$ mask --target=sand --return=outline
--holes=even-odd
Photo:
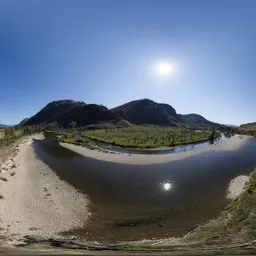
[[[240,135],[236,135],[218,144],[208,146],[203,148],[180,153],[152,155],[138,154],[116,153],[117,152],[110,151],[107,153],[96,150],[90,150],[90,149],[72,144],[64,143],[61,142],[60,145],[64,147],[74,151],[84,156],[104,161],[119,163],[142,165],[166,163],[171,161],[178,160],[193,156],[199,154],[203,152],[212,151],[222,150],[227,151],[235,150],[242,146],[245,142],[252,138],[251,136]]]
[[[6,235],[14,239],[26,235],[36,235],[46,237],[58,237],[59,232],[67,231],[73,228],[81,227],[89,216],[88,209],[88,200],[86,196],[76,191],[76,189],[58,177],[51,169],[36,157],[32,145],[33,138],[40,139],[42,135],[31,136],[23,141],[18,148],[19,152],[13,159],[13,157],[1,165],[1,170],[0,177],[4,177],[8,179],[7,181],[0,180],[0,193],[4,198],[0,200],[0,235]]]
[[[249,176],[244,175],[240,175],[230,181],[227,192],[227,198],[230,199],[234,199],[238,196],[244,191],[245,183],[249,180]]]

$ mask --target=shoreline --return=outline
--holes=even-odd
[[[4,171],[0,173],[0,177],[6,178],[6,181],[0,178],[0,194],[3,198],[0,201],[0,235],[7,236],[15,241],[26,235],[31,235],[47,237],[62,237],[58,233],[83,226],[86,219],[90,215],[88,211],[88,198],[83,194],[77,191],[73,186],[62,180],[46,165],[42,161],[36,157],[32,144],[34,139],[43,139],[43,136],[38,134],[30,136],[22,141],[18,147],[19,153],[14,157],[9,155],[9,159],[0,166],[5,166]],[[10,161],[15,167],[9,165]]]
[[[140,151],[146,151],[144,150],[151,151],[161,151],[172,150],[176,148],[177,147],[187,146],[190,145],[194,145],[202,143],[209,141],[211,140],[207,139],[206,139],[193,142],[186,143],[182,143],[176,144],[170,147],[166,146],[160,147],[144,147],[146,148],[140,147],[126,147],[124,146],[111,143],[110,143],[96,139],[92,139],[89,137],[87,138],[91,139],[91,140],[96,143],[100,143],[105,144],[111,146],[118,147],[124,149]],[[221,136],[221,135],[215,138],[214,139],[220,138]]]
[[[244,191],[246,182],[250,181],[249,180],[249,176],[245,175],[240,175],[231,180],[228,186],[226,198],[229,199],[233,200],[234,199],[237,197]]]
[[[215,144],[202,148],[184,152],[167,154],[149,155],[143,154],[139,154],[119,153],[115,151],[108,150],[108,153],[97,151],[99,150],[91,150],[85,147],[67,143],[61,142],[60,143],[61,146],[71,150],[80,154],[87,157],[103,161],[118,163],[143,165],[156,164],[167,163],[172,161],[179,160],[196,155],[204,152],[215,151],[221,151],[219,150],[230,151],[235,150],[239,148],[252,138],[251,136],[241,135],[235,135],[230,138],[226,140],[215,145]]]

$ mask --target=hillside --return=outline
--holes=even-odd
[[[43,109],[33,116],[27,120],[23,120],[20,125],[28,125],[51,124],[55,124],[64,127],[68,127],[72,121],[76,122],[78,126],[83,126],[105,122],[117,124],[120,122],[123,123],[128,123],[123,120],[105,107],[100,105],[92,104],[87,105],[86,103],[82,102],[78,102],[71,100],[60,100],[58,101],[54,101],[46,105]]]
[[[0,124],[0,128],[6,128],[7,126],[3,124]]]
[[[252,123],[243,124],[238,128],[238,132],[242,134],[244,134],[251,135],[256,137],[256,122]]]
[[[256,122],[252,123],[243,124],[238,128],[246,130],[256,131]]]
[[[189,114],[185,115],[177,114],[175,109],[171,105],[158,103],[148,99],[144,99],[140,100],[133,101],[112,109],[115,114],[119,115],[130,122],[134,124],[150,124],[164,126],[174,126],[197,128],[206,128],[219,127],[221,124],[214,123],[197,114]]]
[[[194,128],[207,128],[209,127],[216,128],[220,126],[220,124],[212,122],[206,119],[202,116],[197,114],[191,113],[193,114],[179,115],[178,114],[180,122],[189,127]]]
[[[170,106],[166,104],[159,104],[151,100],[147,99],[139,100],[130,102],[110,110],[113,111],[112,112],[121,117],[134,124],[149,124],[167,126],[179,126],[179,120],[177,115],[175,109]]]
[[[131,124],[140,125],[148,124],[153,125],[175,127],[204,128],[220,127],[220,124],[214,123],[197,114],[189,114],[185,115],[177,114],[175,109],[168,104],[158,103],[148,99],[143,99],[130,102],[110,110],[102,105],[92,104],[88,104],[71,100],[64,100],[54,101],[48,104],[36,114],[30,118],[21,121],[20,126],[24,125],[55,124],[62,127],[68,127],[72,121],[76,122],[78,126],[98,125],[102,126],[102,124],[111,124],[123,127],[130,126]]]

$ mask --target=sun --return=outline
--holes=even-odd
[[[162,76],[168,76],[173,74],[175,70],[173,64],[169,62],[157,62],[155,66],[155,69],[156,73]]]

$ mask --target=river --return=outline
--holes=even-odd
[[[251,172],[256,164],[256,139],[250,140],[238,150],[232,151],[214,151],[206,152],[184,159],[163,164],[145,165],[134,165],[106,162],[85,157],[65,148],[60,146],[56,138],[48,135],[44,141],[35,141],[33,145],[38,157],[55,171],[60,178],[66,181],[88,196],[90,202],[89,207],[91,214],[89,220],[85,223],[83,228],[68,231],[68,234],[79,236],[93,241],[110,242],[171,237],[183,236],[189,231],[217,216],[228,202],[225,196],[229,181],[238,175],[245,175]]]

